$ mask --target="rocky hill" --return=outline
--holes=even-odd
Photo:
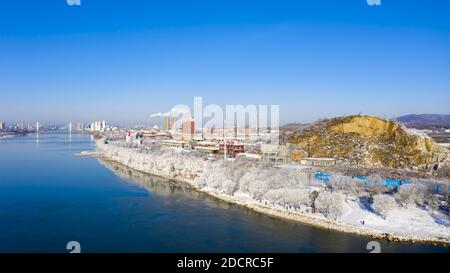
[[[411,168],[415,167],[429,169],[436,163],[448,161],[449,157],[449,150],[439,146],[429,137],[419,131],[408,129],[396,122],[371,116],[348,116],[319,121],[306,128],[301,132],[291,135],[288,140],[289,144],[299,150],[303,151],[307,157],[334,157],[341,163],[371,167],[406,168]]]

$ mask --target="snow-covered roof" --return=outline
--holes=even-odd
[[[220,150],[219,147],[215,147],[201,146],[196,146],[195,149],[200,150],[205,150],[216,151]]]
[[[285,169],[304,170],[311,169],[311,168],[312,167],[303,165],[295,164],[280,164],[282,165],[277,165],[274,167]]]
[[[333,158],[305,158],[301,160],[312,161],[335,161],[335,159]]]

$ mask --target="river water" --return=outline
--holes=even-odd
[[[0,252],[68,252],[65,247],[70,240],[80,242],[82,252],[368,252],[365,247],[372,238],[350,235],[316,228],[263,215],[241,207],[224,202],[195,191],[183,184],[139,173],[121,165],[92,158],[75,156],[77,152],[93,149],[94,145],[91,135],[59,132],[0,139]],[[381,252],[449,252],[448,248],[381,241]]]

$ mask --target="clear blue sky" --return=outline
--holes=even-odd
[[[203,96],[205,103],[228,104],[280,104],[282,122],[308,122],[323,117],[357,113],[373,114],[390,117],[413,113],[450,113],[450,0],[382,0],[382,5],[377,7],[367,5],[366,0],[295,0],[291,1],[237,0],[161,0],[157,1],[117,0],[81,0],[81,6],[68,6],[65,0],[40,1],[36,0],[3,0],[0,9],[0,120],[57,123],[102,119],[121,124],[145,123],[149,114],[166,111],[176,104],[193,104],[193,96]]]

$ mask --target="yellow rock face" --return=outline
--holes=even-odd
[[[289,142],[312,157],[332,157],[341,162],[365,165],[371,167],[388,167],[392,168],[409,167],[440,162],[448,159],[448,150],[437,145],[432,139],[425,135],[418,134],[404,128],[395,122],[371,116],[350,116],[346,117],[334,118],[300,134],[291,136]],[[297,154],[292,156],[292,160],[301,159],[303,155],[297,152]]]
[[[304,158],[308,157],[308,155],[306,151],[300,150],[295,150],[291,152],[290,156],[292,161],[299,161],[303,159]]]
[[[391,134],[398,129],[398,125],[393,122],[372,117],[368,116],[355,116],[353,117],[349,117],[348,121],[343,122],[330,126],[329,130],[339,133],[347,134],[349,133],[353,133],[365,136],[380,136],[386,134]]]

